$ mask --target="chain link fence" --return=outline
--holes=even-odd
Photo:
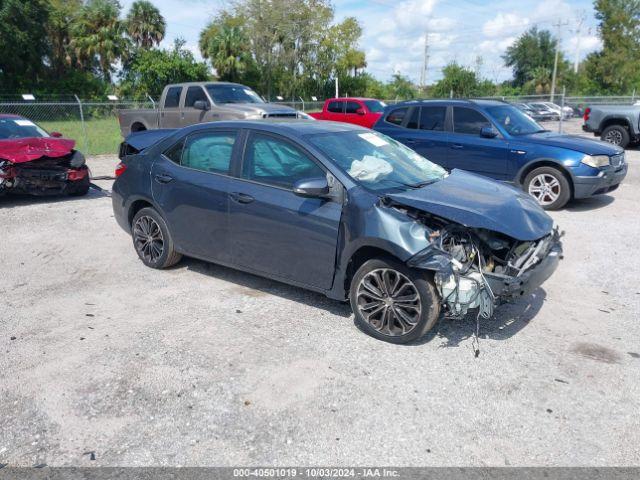
[[[89,155],[115,154],[122,139],[118,119],[118,111],[122,109],[149,108],[154,108],[154,104],[150,100],[146,102],[123,100],[107,102],[82,100],[73,96],[62,96],[40,97],[34,101],[25,100],[18,96],[0,96],[0,114],[12,114],[19,115],[34,121],[49,132],[60,132],[64,137],[76,140],[78,148]]]

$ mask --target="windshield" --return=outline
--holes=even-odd
[[[444,169],[432,163],[412,150],[384,135],[370,131],[357,131],[312,135],[308,137],[310,142],[319,149],[339,166],[352,178],[367,188],[377,191],[386,190],[392,188],[416,188],[442,179],[446,173]]]
[[[383,112],[386,105],[385,103],[377,100],[365,100],[364,102],[367,107],[371,113],[381,113]]]
[[[544,131],[544,128],[520,110],[510,105],[503,105],[499,106],[486,107],[487,112],[492,116],[495,121],[511,135],[525,135]]]
[[[34,138],[49,137],[47,132],[29,120],[20,118],[0,118],[0,139]]]
[[[254,91],[247,87],[238,85],[221,85],[211,84],[206,86],[206,88],[214,103],[222,104],[235,103],[265,103],[263,99]]]

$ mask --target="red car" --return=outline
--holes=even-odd
[[[30,120],[16,115],[0,114],[0,195],[7,193],[26,193],[36,195],[49,195],[64,194],[79,196],[87,194],[90,187],[89,173],[83,154],[74,149],[75,141],[61,138],[62,134],[55,132],[50,134]]]
[[[371,128],[382,115],[386,104],[376,99],[364,98],[344,97],[346,98],[335,98],[326,100],[322,112],[316,112],[308,114],[318,120],[335,121],[349,123]]]

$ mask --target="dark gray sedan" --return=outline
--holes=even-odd
[[[113,196],[113,209],[118,223],[132,235],[134,248],[142,262],[152,268],[169,268],[186,255],[232,267],[319,292],[338,300],[349,300],[360,328],[376,338],[400,344],[416,339],[433,327],[442,311],[449,316],[461,316],[472,310],[481,318],[491,318],[495,306],[538,287],[555,270],[562,250],[551,220],[533,198],[516,189],[458,169],[449,173],[397,142],[376,132],[344,123],[301,121],[243,121],[202,124],[183,129],[146,132],[129,136],[122,145]]]

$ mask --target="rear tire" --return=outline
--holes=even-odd
[[[537,200],[541,207],[546,210],[556,210],[564,207],[571,198],[571,187],[565,175],[559,170],[553,167],[546,166],[533,169],[525,178],[523,185],[523,189]]]
[[[146,207],[137,212],[132,221],[131,231],[134,247],[140,259],[146,266],[156,269],[163,269],[174,265],[181,260],[182,255],[175,251],[172,238],[166,223],[160,214],[154,209],[150,207]]]
[[[74,197],[78,197],[87,195],[90,189],[90,179],[88,173],[85,177],[80,180],[72,182],[69,186],[68,195]]]
[[[630,141],[630,136],[628,130],[624,126],[620,125],[611,125],[603,130],[601,136],[601,140],[621,147],[625,148],[629,145]]]
[[[374,338],[396,344],[404,344],[418,339],[431,330],[438,320],[440,311],[440,298],[432,281],[428,278],[426,273],[410,269],[403,264],[389,258],[377,258],[366,261],[358,270],[351,281],[350,292],[350,303],[355,316],[355,321],[358,327]]]

